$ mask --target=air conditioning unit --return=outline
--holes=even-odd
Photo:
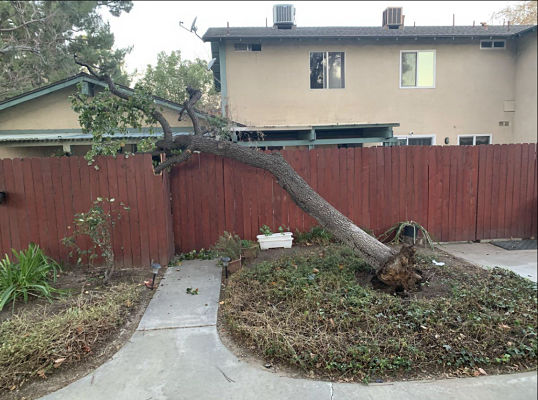
[[[295,7],[290,4],[278,4],[273,6],[273,17],[274,27],[281,29],[291,29],[295,24]]]
[[[383,27],[387,27],[390,29],[397,29],[404,25],[404,17],[402,13],[403,7],[388,7],[383,13]]]

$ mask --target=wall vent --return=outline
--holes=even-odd
[[[295,24],[295,7],[290,4],[278,4],[273,6],[273,17],[274,27],[281,29],[291,29]]]
[[[402,12],[404,8],[400,7],[389,7],[383,11],[383,17],[382,26],[391,29],[398,29],[404,25],[404,16]]]

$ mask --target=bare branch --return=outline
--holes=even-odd
[[[188,146],[181,154],[173,156],[169,158],[168,158],[157,166],[154,170],[155,173],[159,173],[167,168],[188,160],[192,155],[192,149]]]
[[[5,54],[10,52],[17,51],[31,52],[36,54],[40,54],[40,50],[38,48],[29,46],[21,45],[11,45],[0,49],[0,54]]]

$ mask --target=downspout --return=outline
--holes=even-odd
[[[220,69],[221,103],[221,111],[224,118],[228,118],[228,101],[227,90],[226,67],[226,52],[225,50],[226,42],[219,41],[219,61]]]

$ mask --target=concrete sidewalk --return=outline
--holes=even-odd
[[[449,243],[438,246],[452,255],[463,259],[476,265],[487,267],[493,267],[497,266],[509,269],[522,276],[537,283],[537,250],[507,250],[489,243]]]
[[[140,400],[168,399],[173,400],[262,399],[320,399],[327,400],[382,399],[422,400],[431,399],[516,400],[537,399],[537,381],[535,372],[511,375],[431,381],[399,382],[391,384],[373,384],[369,386],[358,384],[344,384],[283,377],[259,365],[252,365],[241,361],[222,344],[217,333],[216,326],[221,270],[214,261],[187,261],[178,271],[174,268],[169,268],[131,340],[112,358],[92,373],[43,399]],[[185,294],[187,287],[199,288],[199,295]]]

